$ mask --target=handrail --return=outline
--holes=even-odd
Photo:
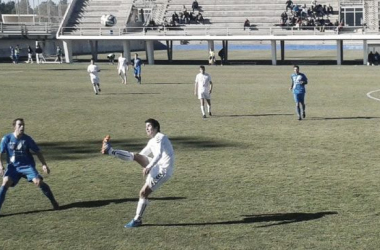
[[[344,26],[338,31],[337,26],[327,26],[323,27],[321,26],[317,27],[313,26],[303,26],[299,28],[294,26],[284,27],[262,27],[258,30],[248,30],[244,31],[242,28],[228,27],[206,27],[202,26],[196,27],[193,26],[189,27],[185,26],[171,27],[156,26],[154,27],[129,27],[123,28],[101,27],[81,27],[77,28],[73,27],[62,27],[61,35],[74,36],[129,36],[140,35],[147,36],[151,35],[160,36],[180,36],[199,35],[222,36],[232,36],[237,35],[241,36],[270,35],[327,35],[335,35],[348,32],[355,34],[363,34],[367,31],[365,26]],[[67,28],[68,32],[64,32]],[[71,31],[76,28],[76,31]]]

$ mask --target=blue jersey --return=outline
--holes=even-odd
[[[140,68],[142,64],[142,62],[140,58],[135,58],[137,59],[133,59],[134,68]]]
[[[299,94],[306,93],[305,83],[306,85],[308,80],[307,78],[304,74],[300,73],[297,74],[295,73],[291,75],[291,79],[293,84],[293,89],[292,89],[294,94]],[[301,85],[301,81],[303,82]]]
[[[38,146],[30,136],[23,134],[18,140],[12,133],[6,135],[2,138],[0,150],[1,153],[7,153],[7,159],[8,167],[12,166],[15,167],[24,166],[28,165],[35,166],[35,162],[31,152],[29,151],[31,150],[35,152],[39,152],[40,150]]]

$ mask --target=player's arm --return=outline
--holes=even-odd
[[[42,165],[42,168],[45,173],[49,174],[50,172],[50,171],[49,167],[48,167],[44,157],[42,153],[39,151],[37,152],[35,152],[35,153]]]
[[[194,94],[196,97],[197,94],[198,84],[197,80],[195,80],[195,84],[194,87],[195,85],[194,90]]]
[[[212,93],[213,85],[212,81],[210,81],[210,88],[209,93],[211,94]]]
[[[294,82],[293,81],[293,77],[291,77],[291,85],[289,89],[290,90],[294,89],[293,88]]]
[[[3,160],[5,157],[4,158],[4,153],[1,153],[0,156],[0,176],[3,176],[4,175],[4,171],[5,169],[3,164]]]
[[[302,84],[305,85],[308,83],[308,80],[306,76],[304,75],[303,74]]]

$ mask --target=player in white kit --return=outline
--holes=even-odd
[[[151,118],[145,121],[147,135],[151,138],[145,148],[139,153],[132,153],[128,151],[113,149],[109,143],[110,137],[106,136],[103,141],[101,153],[106,154],[113,155],[118,158],[127,161],[135,161],[143,167],[143,173],[146,177],[146,181],[139,194],[139,199],[135,217],[128,223],[124,227],[128,228],[137,227],[142,225],[142,216],[148,204],[148,197],[152,192],[156,190],[164,183],[169,180],[173,173],[174,167],[174,153],[172,145],[168,137],[160,132],[160,125],[158,121]]]
[[[124,84],[127,84],[127,72],[129,69],[127,59],[123,57],[123,53],[122,55],[121,53],[118,59],[118,67],[117,65],[118,74],[122,80],[123,85]]]
[[[204,66],[200,66],[200,72],[196,77],[195,82],[194,95],[198,96],[198,98],[200,101],[201,105],[201,109],[203,118],[206,118],[205,110],[204,106],[206,100],[208,109],[209,116],[212,116],[211,109],[211,93],[213,88],[213,84],[211,78],[209,74],[205,72],[205,68]]]
[[[91,59],[91,62],[87,69],[87,71],[90,75],[90,79],[96,96],[100,91],[101,93],[100,84],[99,75],[98,72],[100,72],[100,71],[99,67],[95,64],[93,59]]]

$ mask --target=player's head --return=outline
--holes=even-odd
[[[200,72],[203,74],[205,71],[205,66],[201,65],[200,68]]]
[[[14,119],[12,124],[14,128],[14,132],[17,134],[23,134],[24,132],[25,125],[24,120],[23,118],[17,118],[15,119]]]
[[[152,118],[150,118],[145,121],[146,127],[146,131],[148,136],[153,137],[154,137],[157,132],[160,132],[160,125],[158,121]]]
[[[94,59],[92,57],[90,61],[91,65],[95,64],[94,63]]]
[[[297,65],[295,65],[293,66],[294,72],[298,74],[299,72],[299,66]]]
[[[138,54],[136,52],[134,56],[136,59],[138,56]]]

